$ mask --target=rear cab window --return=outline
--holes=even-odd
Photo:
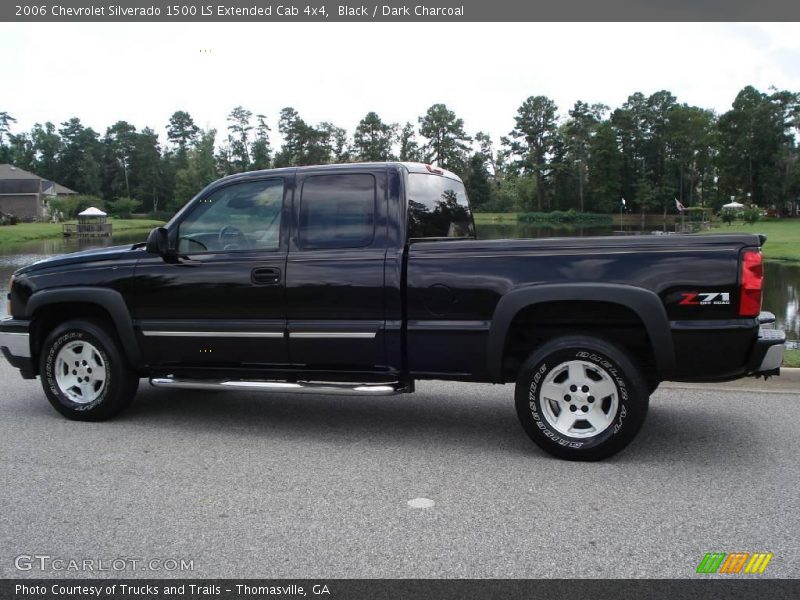
[[[408,213],[408,239],[443,238],[475,238],[473,218],[463,183],[455,179],[440,174],[411,172],[408,176],[407,183]]]

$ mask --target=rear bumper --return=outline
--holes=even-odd
[[[786,337],[784,332],[780,330],[760,328],[758,337],[751,353],[748,363],[748,375],[779,375],[780,367],[783,361],[784,347]]]
[[[30,343],[30,321],[9,318],[0,321],[0,352],[12,366],[20,370],[24,378],[31,378],[35,376]]]

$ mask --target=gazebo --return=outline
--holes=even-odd
[[[722,204],[722,208],[725,209],[736,210],[740,210],[745,208],[744,204],[734,201],[731,202],[723,205]]]
[[[68,236],[76,235],[78,238],[99,237],[110,237],[112,234],[112,224],[107,222],[107,213],[95,207],[89,207],[78,214],[78,224],[65,224],[63,228],[63,235]]]

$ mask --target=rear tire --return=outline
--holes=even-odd
[[[612,456],[627,446],[634,438],[644,422],[649,402],[649,387],[640,369],[625,351],[602,339],[588,336],[572,335],[551,340],[533,352],[520,369],[515,392],[515,404],[519,420],[529,437],[544,450],[557,457],[569,460],[597,461]]]
[[[51,405],[64,416],[72,420],[89,421],[101,421],[115,416],[130,404],[138,388],[138,377],[128,364],[119,343],[114,336],[106,331],[100,322],[77,319],[60,324],[45,338],[40,355],[40,370],[42,386]]]

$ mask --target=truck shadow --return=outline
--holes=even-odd
[[[312,395],[306,396],[233,392],[222,393],[155,389],[143,382],[140,391],[132,406],[117,421],[134,421],[149,428],[187,430],[224,436],[273,436],[349,444],[414,447],[422,444],[499,451],[547,460],[552,458],[530,442],[517,421],[510,386],[467,385],[425,384],[416,394],[377,398]],[[666,464],[677,462],[715,466],[744,466],[763,462],[758,447],[752,415],[729,410],[723,415],[716,410],[717,404],[673,402],[653,402],[646,422],[636,439],[626,450],[603,462],[621,464],[633,463]]]

